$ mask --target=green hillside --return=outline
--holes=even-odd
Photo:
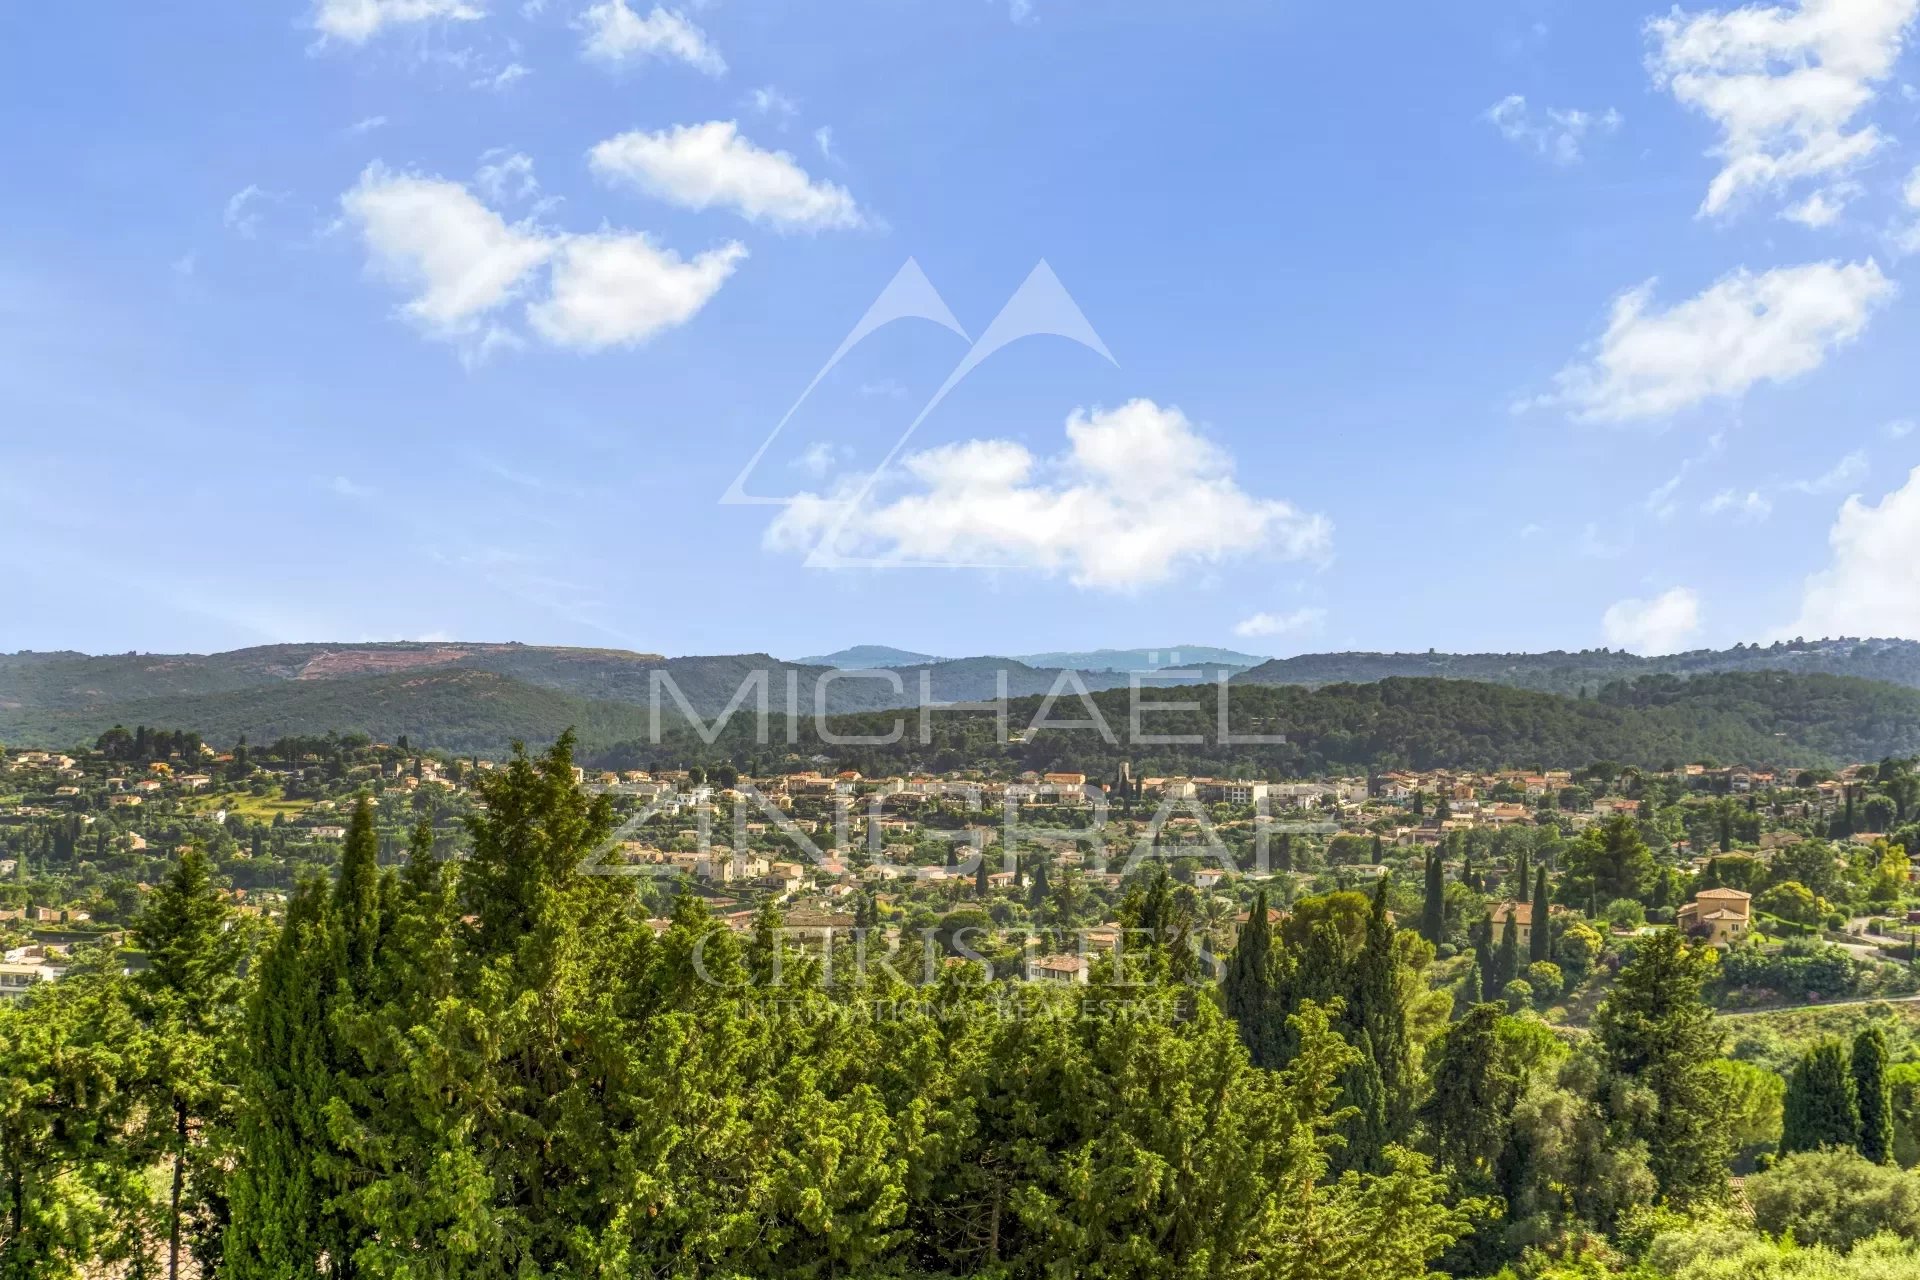
[[[1429,677],[1476,680],[1555,692],[1590,690],[1611,681],[1661,674],[1687,676],[1733,672],[1846,675],[1920,688],[1920,644],[1908,639],[1840,639],[1785,642],[1649,657],[1608,649],[1505,654],[1401,653],[1348,652],[1304,655],[1262,663],[1236,677],[1242,683],[1319,685],[1403,677]]]

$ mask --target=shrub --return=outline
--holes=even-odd
[[[1523,978],[1531,986],[1536,1000],[1543,1004],[1549,1003],[1561,995],[1565,988],[1564,976],[1560,966],[1549,961],[1537,961],[1527,965]]]
[[[1611,927],[1624,929],[1637,928],[1645,924],[1646,920],[1645,907],[1634,899],[1621,898],[1608,903],[1603,916]]]
[[[1527,1008],[1532,1004],[1534,997],[1534,990],[1526,980],[1516,978],[1508,983],[1504,989],[1503,993],[1509,1012],[1517,1013]]]
[[[1854,1151],[1830,1150],[1792,1155],[1778,1160],[1770,1170],[1747,1180],[1746,1189],[1758,1226],[1773,1235],[1793,1231],[1794,1239],[1804,1244],[1820,1244],[1843,1251],[1883,1231],[1907,1241],[1920,1240],[1920,1174],[1873,1164]]]

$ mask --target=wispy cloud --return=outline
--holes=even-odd
[[[1617,132],[1622,121],[1620,114],[1611,108],[1596,113],[1575,109],[1532,110],[1523,95],[1515,94],[1502,99],[1486,112],[1486,119],[1509,141],[1525,147],[1555,164],[1572,165],[1581,160],[1583,147],[1589,137]]]
[[[1326,618],[1327,610],[1317,607],[1305,607],[1281,613],[1258,612],[1236,623],[1233,629],[1235,635],[1244,638],[1269,637],[1319,630]]]

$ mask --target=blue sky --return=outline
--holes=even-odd
[[[1524,1],[1395,7],[1114,0],[715,0],[673,8],[635,0],[220,0],[164,7],[113,2],[0,13],[0,118],[10,170],[0,189],[0,649],[203,650],[277,641],[440,637],[792,655],[875,641],[946,654],[1202,641],[1273,653],[1342,648],[1515,650],[1614,644],[1650,651],[1806,634],[1920,634],[1920,101],[1910,0],[1813,0],[1739,11]],[[723,505],[733,479],[909,258],[962,332],[906,318],[858,343],[793,413],[746,486],[791,505]],[[900,438],[1043,259],[1055,277],[1009,316],[1085,337],[1026,336],[979,360],[896,451]]]

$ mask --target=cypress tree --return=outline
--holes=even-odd
[[[1467,1010],[1483,1002],[1483,974],[1477,954],[1470,962],[1466,976],[1460,987],[1460,998],[1456,1000],[1456,1010]]]
[[[1542,866],[1536,870],[1532,902],[1532,923],[1529,944],[1529,958],[1531,962],[1550,961],[1552,957],[1552,940],[1550,928],[1550,912],[1548,874],[1546,867]]]
[[[1434,1091],[1423,1112],[1439,1159],[1458,1174],[1477,1181],[1490,1178],[1507,1136],[1511,1113],[1523,1081],[1509,1066],[1497,1038],[1502,1009],[1495,1004],[1475,1004],[1444,1034],[1433,1073]]]
[[[1382,1095],[1381,1120],[1389,1140],[1400,1140],[1411,1127],[1414,1088],[1412,1058],[1405,1009],[1400,996],[1398,946],[1386,906],[1387,876],[1377,882],[1352,999],[1363,1040],[1369,1045]]]
[[[1425,901],[1423,907],[1421,934],[1428,941],[1436,946],[1444,940],[1445,929],[1444,884],[1444,868],[1437,849],[1429,851],[1425,869]]]
[[[1833,1147],[1857,1148],[1860,1144],[1861,1128],[1856,1088],[1847,1052],[1838,1040],[1827,1041],[1806,1052],[1790,1076],[1783,1104],[1783,1131],[1780,1148],[1783,1154]]]
[[[1049,892],[1047,861],[1043,858],[1037,858],[1033,867],[1029,888],[1028,901],[1030,909],[1038,910],[1047,899]]]
[[[1385,1148],[1390,1140],[1388,1113],[1388,1094],[1377,1064],[1376,1049],[1366,1031],[1362,1029],[1354,1046],[1358,1053],[1357,1060],[1348,1067],[1341,1080],[1339,1104],[1352,1110],[1339,1130],[1345,1143],[1335,1155],[1334,1171],[1378,1172],[1383,1168]]]
[[[238,1159],[230,1185],[231,1212],[223,1255],[222,1280],[278,1280],[312,1273],[325,1245],[325,1195],[315,1174],[314,1157],[326,1137],[325,1106],[334,1089],[325,1034],[327,996],[333,971],[329,952],[330,916],[327,887],[322,880],[304,882],[291,895],[281,929],[254,966],[257,977],[247,1010]]]
[[[1255,1066],[1279,1067],[1281,1009],[1278,1002],[1277,960],[1270,922],[1267,892],[1263,887],[1256,892],[1247,922],[1239,928],[1236,944],[1223,978],[1223,994],[1226,1011],[1234,1020]]]
[[[986,898],[990,893],[989,864],[987,856],[983,848],[979,853],[974,885],[976,896],[982,899]]]
[[[364,794],[358,801],[352,815],[333,892],[332,908],[339,925],[339,938],[342,948],[341,969],[354,996],[366,996],[372,981],[381,932],[379,845],[370,801]]]
[[[1860,1123],[1858,1148],[1864,1157],[1877,1164],[1891,1163],[1892,1157],[1893,1133],[1893,1114],[1891,1090],[1887,1072],[1889,1049],[1884,1031],[1876,1026],[1864,1029],[1855,1038],[1852,1049],[1851,1071],[1855,1087]]]
[[[217,1054],[229,1030],[239,987],[236,946],[229,930],[229,912],[214,886],[206,853],[196,847],[184,851],[137,921],[133,933],[151,961],[138,983],[138,1005],[157,1035],[160,1050],[154,1125],[159,1132],[157,1144],[170,1164],[167,1221],[169,1277],[179,1277],[185,1226],[183,1206],[191,1162],[197,1170],[195,1199],[206,1206],[223,1199],[216,1172],[194,1156],[209,1126],[225,1121],[232,1101]],[[195,1250],[205,1259],[213,1248],[209,1240]]]
[[[1516,904],[1509,902],[1507,906],[1507,915],[1502,929],[1500,942],[1494,954],[1493,966],[1488,975],[1487,999],[1504,999],[1505,987],[1519,975],[1519,962],[1518,930]]]

